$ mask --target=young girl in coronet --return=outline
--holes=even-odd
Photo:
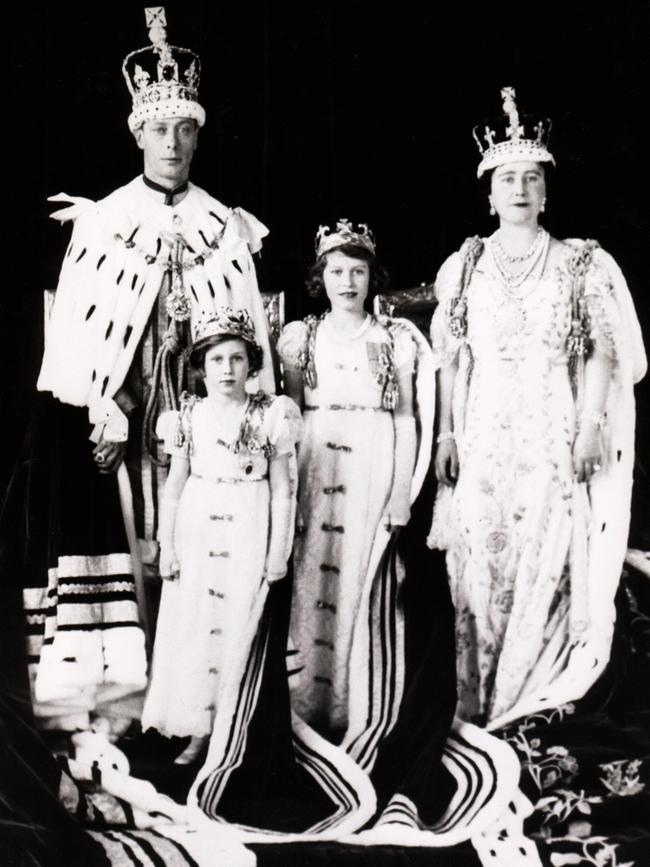
[[[285,577],[294,511],[290,469],[301,417],[294,403],[286,397],[271,397],[262,392],[248,396],[245,382],[261,368],[262,356],[248,312],[225,307],[197,326],[189,361],[204,379],[207,397],[183,396],[179,411],[161,415],[157,429],[172,460],[164,494],[159,533],[161,550],[160,567],[164,582],[153,657],[152,674],[142,718],[143,729],[154,728],[168,736],[192,736],[192,741],[176,762],[186,763],[195,758],[212,729],[222,694],[237,661],[247,653],[245,637],[254,633],[264,587]]]

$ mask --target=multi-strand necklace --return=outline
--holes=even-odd
[[[512,348],[512,340],[526,337],[528,324],[525,300],[537,287],[545,265],[550,242],[550,235],[546,230],[540,227],[531,246],[521,256],[511,256],[506,252],[496,236],[492,236],[489,242],[493,260],[499,276],[499,280],[503,301],[498,305],[497,329],[500,334],[504,349]],[[505,264],[512,265],[525,263],[521,270],[512,273]],[[521,287],[535,273],[537,278],[530,281],[523,292]]]
[[[532,244],[525,253],[515,256],[508,254],[503,247],[496,234],[491,237],[489,241],[494,262],[502,280],[505,291],[518,289],[528,278],[539,264],[545,262],[550,240],[550,234],[541,226]],[[524,263],[524,267],[517,271],[512,271],[507,265],[514,265]]]

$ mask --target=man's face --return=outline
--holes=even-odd
[[[144,153],[144,171],[149,179],[167,188],[172,188],[181,184],[188,178],[191,161],[198,142],[198,126],[192,118],[171,117],[154,120],[148,120],[134,133],[137,143]]]

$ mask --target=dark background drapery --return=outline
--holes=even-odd
[[[514,85],[522,112],[541,112],[553,118],[551,146],[559,165],[547,208],[546,225],[558,237],[594,237],[615,256],[627,277],[646,336],[650,333],[649,275],[650,202],[648,196],[649,2],[624,0],[604,6],[583,3],[505,4],[326,2],[194,2],[166,2],[169,41],[197,51],[203,63],[201,98],[207,114],[191,178],[226,204],[244,206],[271,228],[260,262],[263,289],[286,292],[288,319],[305,314],[308,305],[302,288],[317,225],[342,216],[368,221],[377,235],[380,257],[391,272],[393,289],[429,282],[446,256],[469,234],[488,234],[495,227],[475,180],[477,156],[470,129],[485,116],[500,112],[499,87]],[[70,230],[48,220],[47,196],[61,192],[98,199],[142,171],[141,155],[125,125],[130,103],[120,68],[124,55],[147,44],[142,3],[21,3],[4,12],[4,68],[3,279],[0,291],[0,401],[5,439],[0,484],[6,487],[27,429],[42,350],[42,289],[54,287]],[[634,546],[650,548],[650,380],[638,386],[637,465],[631,542]],[[22,667],[20,624],[1,625],[0,667]],[[8,591],[17,591],[21,576],[0,576],[0,613]]]
[[[649,3],[623,1],[602,8],[589,4],[480,4],[328,2],[167,2],[168,40],[196,51],[202,60],[201,102],[208,112],[191,178],[227,204],[244,206],[271,228],[260,262],[263,289],[286,291],[288,319],[307,312],[302,280],[312,257],[316,226],[342,216],[368,221],[377,235],[379,254],[392,276],[393,289],[429,282],[446,256],[469,234],[488,234],[495,226],[475,179],[477,155],[470,129],[478,120],[500,111],[499,88],[515,85],[521,112],[542,112],[553,119],[551,146],[559,166],[549,197],[546,224],[557,237],[595,237],[614,255],[627,276],[646,334],[650,332],[650,309],[646,289],[649,273],[650,205],[648,199]],[[141,171],[141,156],[125,123],[131,103],[121,73],[121,60],[130,51],[148,44],[142,4],[134,2],[91,3],[16,4],[5,23],[5,122],[3,286],[0,296],[3,426],[8,439],[1,481],[7,480],[29,416],[42,348],[42,289],[54,287],[70,230],[48,219],[47,196],[63,191],[97,200]],[[638,465],[632,538],[635,546],[649,546],[648,493],[650,390],[647,380],[638,387]]]
[[[496,4],[328,2],[190,2],[167,2],[168,40],[196,51],[202,59],[201,101],[208,112],[192,172],[192,179],[226,203],[248,208],[272,229],[262,254],[263,289],[286,291],[288,317],[304,314],[303,274],[311,259],[316,226],[340,216],[369,221],[377,236],[380,254],[398,289],[431,280],[444,258],[469,234],[490,232],[493,224],[475,181],[476,153],[470,129],[485,116],[500,111],[499,88],[506,83],[516,87],[521,111],[545,113],[554,120],[551,143],[559,167],[549,198],[547,225],[558,237],[596,237],[624,269],[646,329],[650,328],[646,290],[650,215],[647,191],[649,71],[647,58],[649,3],[624,1],[613,4]],[[48,220],[46,196],[62,191],[96,200],[141,171],[141,156],[125,124],[130,102],[120,69],[125,54],[148,43],[142,3],[64,3],[16,4],[5,30],[5,140],[10,145],[4,171],[12,192],[5,194],[4,261],[10,272],[1,295],[6,361],[2,385],[12,417],[11,440],[17,442],[40,361],[41,289],[54,286],[70,230]],[[647,439],[649,392],[646,384],[638,390]]]

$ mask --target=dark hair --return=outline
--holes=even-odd
[[[220,335],[209,336],[197,342],[191,349],[189,355],[189,361],[191,366],[200,373],[204,373],[204,368],[205,356],[208,350],[229,340],[241,340],[244,344],[246,349],[249,365],[249,377],[252,377],[262,369],[264,357],[263,348],[256,343],[251,343],[238,335],[225,333]]]
[[[306,285],[309,296],[318,297],[325,292],[323,273],[326,266],[329,253],[334,252],[340,252],[350,257],[368,262],[369,266],[369,288],[367,300],[371,301],[376,295],[385,291],[389,283],[389,276],[385,267],[378,263],[374,255],[368,249],[352,244],[346,244],[334,248],[321,255],[311,267],[308,273]]]
[[[555,174],[555,166],[549,162],[539,162],[531,159],[532,162],[537,162],[543,171],[547,194],[548,196],[552,187]],[[486,197],[490,194],[491,190],[492,178],[494,172],[497,167],[495,167],[486,171],[478,180],[479,191]]]

